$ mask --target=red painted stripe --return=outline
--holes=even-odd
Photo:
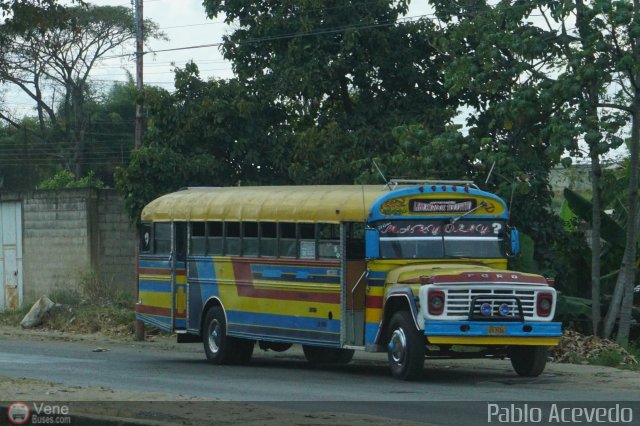
[[[170,317],[171,315],[171,311],[169,308],[165,308],[136,304],[136,309],[135,309],[137,313],[155,315]],[[180,314],[176,313],[175,318],[182,319],[186,317],[186,313]]]
[[[366,299],[366,308],[382,309],[383,303],[383,297],[381,296],[367,296]]]
[[[255,288],[253,284],[253,278],[251,270],[251,264],[247,262],[240,262],[232,261],[236,280],[236,286],[239,296],[244,297],[260,298],[281,300],[306,301],[322,303],[329,303],[340,304],[340,293],[335,293],[309,292],[304,292],[292,290],[282,290],[260,289]]]

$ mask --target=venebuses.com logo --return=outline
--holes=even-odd
[[[15,402],[8,406],[7,411],[7,416],[10,423],[16,425],[21,425],[25,424],[29,421],[30,415],[30,411],[29,407],[26,403],[20,402]]]

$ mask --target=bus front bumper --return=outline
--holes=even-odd
[[[554,346],[558,344],[562,333],[560,322],[527,322],[493,321],[426,321],[424,325],[424,332],[430,344],[473,345],[529,345]]]

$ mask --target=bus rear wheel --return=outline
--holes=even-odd
[[[412,317],[410,313],[406,311],[398,311],[392,317],[387,331],[388,341],[388,360],[392,376],[398,379],[410,381],[418,379],[421,376],[424,364],[426,345],[425,337],[416,328]]]
[[[252,356],[254,346],[254,342],[250,340],[236,338],[227,335],[227,328],[226,319],[222,307],[218,306],[213,306],[207,311],[203,326],[203,341],[205,353],[209,362],[219,365],[228,364],[245,364],[249,362]]]
[[[514,346],[510,348],[509,354],[512,366],[518,375],[524,377],[538,377],[544,370],[546,365],[548,354],[548,348],[545,346]]]
[[[303,345],[303,350],[306,360],[313,364],[348,364],[352,359],[354,355],[354,350],[348,349],[332,348],[313,346]]]

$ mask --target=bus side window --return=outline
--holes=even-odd
[[[152,251],[152,224],[146,223],[141,225],[140,240],[140,253],[148,253]]]
[[[328,224],[320,223],[318,226],[318,257],[322,259],[335,259],[340,257],[340,248],[339,225],[335,224]]]
[[[206,251],[205,228],[205,222],[191,222],[191,238],[189,250],[190,250],[190,254],[197,255],[204,255]]]
[[[207,231],[208,255],[223,255],[223,222],[207,222]]]
[[[273,222],[260,222],[260,255],[262,256],[275,257],[277,254],[277,223]]]
[[[164,254],[169,255],[171,251],[171,224],[163,222],[164,223],[154,223],[154,254]]]
[[[247,256],[258,256],[258,222],[243,222],[242,226],[243,230],[242,247],[242,255]]]
[[[241,245],[240,222],[225,222],[225,255],[241,255]]]
[[[299,223],[298,226],[298,234],[300,242],[299,251],[298,257],[302,259],[315,259],[316,257],[315,224],[311,223]]]
[[[296,224],[291,222],[282,222],[279,224],[280,230],[280,235],[278,251],[280,257],[295,258],[297,253]]]

